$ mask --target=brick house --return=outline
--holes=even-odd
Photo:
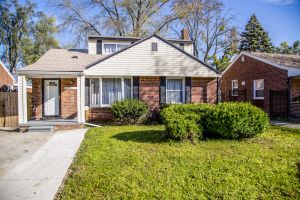
[[[269,112],[282,112],[286,111],[286,113],[298,117],[300,116],[300,104],[298,103],[300,99],[300,55],[294,55],[273,54],[253,52],[251,53],[243,52],[237,56],[229,67],[222,73],[222,77],[220,83],[222,101],[248,101],[255,105],[264,109],[268,114],[273,114]]]
[[[0,62],[0,91],[6,91],[10,89],[14,89],[14,86],[16,86],[16,81],[14,77],[1,61]]]
[[[217,97],[218,79],[220,75],[217,71],[199,60],[193,54],[193,43],[188,37],[187,31],[183,30],[181,39],[167,39],[155,34],[145,38],[131,37],[99,36],[88,36],[88,49],[75,50],[57,49],[51,49],[35,63],[18,70],[19,102],[19,124],[25,124],[33,120],[47,120],[55,118],[70,120],[74,120],[79,123],[108,120],[112,118],[110,107],[113,102],[123,99],[130,98],[139,99],[147,104],[152,112],[156,112],[163,103],[196,103],[203,102],[216,103]],[[33,114],[29,119],[27,115],[27,99],[24,91],[26,78],[32,79],[32,102]]]

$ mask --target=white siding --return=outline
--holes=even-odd
[[[85,76],[80,76],[82,77],[77,77],[77,119],[79,123],[85,123],[85,110],[84,106],[85,102],[85,93],[84,95],[85,87]]]
[[[189,53],[193,55],[194,54],[193,49],[193,45],[191,44],[185,44],[184,46],[184,50]]]
[[[185,54],[156,37],[154,36],[145,41],[105,60],[85,70],[85,74],[90,76],[94,75],[117,76],[176,76],[207,77],[219,77],[215,72],[194,59]],[[151,42],[158,42],[158,51],[151,51]]]
[[[185,51],[190,54],[193,55],[194,51],[193,53],[193,45],[191,44],[184,43],[184,51]],[[175,45],[178,47],[180,47],[180,43],[176,42],[171,43]]]
[[[96,52],[97,40],[95,39],[89,39],[88,42],[88,53],[91,54],[96,54]]]
[[[18,110],[19,120],[19,124],[22,124],[27,123],[27,97],[26,84],[26,80],[25,76],[18,76]]]

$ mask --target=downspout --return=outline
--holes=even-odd
[[[217,94],[217,98],[216,102],[218,105],[219,101],[219,76],[217,79],[217,92],[216,90]]]

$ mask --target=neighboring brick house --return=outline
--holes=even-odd
[[[165,39],[155,34],[146,38],[130,37],[98,36],[89,36],[88,41],[88,50],[80,50],[51,49],[35,63],[22,69],[18,70],[19,94],[19,124],[25,124],[30,120],[36,120],[53,118],[76,119],[79,124],[90,121],[101,121],[113,119],[109,108],[113,102],[128,98],[139,99],[147,104],[152,112],[158,111],[161,105],[167,103],[198,103],[203,102],[216,103],[217,97],[218,79],[220,75],[217,71],[193,56],[193,43],[188,37],[187,31],[182,31],[182,39]],[[32,79],[32,89],[33,115],[31,119],[27,119],[26,95],[23,91],[26,78]]]
[[[298,101],[300,101],[300,56],[295,55],[272,54],[255,52],[255,53],[242,52],[222,74],[220,86],[222,94],[222,101],[248,101],[255,105],[264,109],[269,114],[272,103],[272,110],[287,110],[287,114],[289,113],[295,116],[298,116]],[[278,96],[270,98],[271,90],[273,94],[279,94]],[[286,99],[283,98],[285,93]]]
[[[13,90],[16,85],[16,81],[12,74],[9,71],[1,61],[0,62],[0,91],[2,91]]]

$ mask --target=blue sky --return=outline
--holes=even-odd
[[[249,19],[252,14],[255,13],[261,23],[267,32],[268,31],[274,45],[278,46],[281,42],[286,41],[291,44],[295,41],[300,39],[300,0],[222,0],[227,8],[231,9],[231,14],[235,16],[234,23],[238,26],[241,31],[243,31],[245,26]],[[56,15],[57,13],[47,5],[45,0],[33,0],[33,2],[36,2],[39,8],[46,13],[50,15]],[[65,33],[63,34],[58,34],[57,38],[62,44],[66,44],[67,42],[71,40],[72,36],[70,33]]]
[[[282,41],[286,41],[290,44],[297,40],[300,40],[300,0],[223,0],[226,6],[231,9],[231,13],[235,15],[235,23],[239,26],[240,30],[244,30],[245,25],[249,20],[251,14],[255,13],[257,17],[265,29],[267,31],[268,31],[274,45],[279,45]]]

